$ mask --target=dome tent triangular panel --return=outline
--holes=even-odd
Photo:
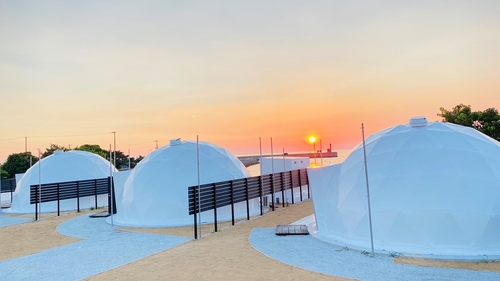
[[[84,151],[71,150],[66,152],[58,151],[36,163],[29,169],[26,172],[17,184],[16,190],[13,195],[12,207],[6,210],[12,213],[34,213],[35,204],[30,204],[30,186],[41,183],[54,183],[104,178],[109,177],[110,173],[110,163],[99,155]],[[76,199],[60,200],[60,210],[64,211],[77,209]],[[95,207],[95,200],[94,196],[90,196],[80,198],[80,209]],[[41,203],[41,212],[57,212],[57,202]],[[98,206],[107,206],[107,195],[98,195]],[[113,166],[111,171],[117,171]]]
[[[458,259],[484,256],[500,256],[500,236],[488,235],[500,229],[500,201],[500,143],[474,129],[449,123],[433,122],[416,127],[409,125],[399,125],[369,136],[366,141],[368,170],[375,250],[437,256],[451,256]],[[317,236],[336,243],[363,250],[370,249],[370,240],[364,167],[363,148],[360,143],[346,159],[334,169],[328,167],[308,170],[317,223]],[[348,211],[363,211],[363,219],[350,217]],[[359,221],[366,222],[366,231],[359,231]],[[338,200],[357,194],[360,200]]]
[[[142,160],[131,172],[123,187],[122,197],[117,199],[117,213],[114,217],[114,223],[125,226],[148,227],[181,226],[193,224],[193,216],[188,214],[188,187],[198,185],[198,178],[197,143],[192,141],[181,141],[177,139],[170,144],[153,151]],[[199,142],[200,183],[204,184],[249,177],[250,175],[239,159],[221,147],[205,142]],[[218,208],[218,220],[229,220],[231,216],[231,206]],[[246,203],[242,202],[235,205],[235,217],[241,218],[246,216]],[[260,207],[258,199],[251,199],[250,204],[250,215],[260,213]],[[202,222],[213,222],[213,211],[202,212]]]

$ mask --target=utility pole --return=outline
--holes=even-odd
[[[27,137],[25,137],[25,152],[27,152]]]
[[[283,169],[284,167],[283,173],[286,173],[286,164],[285,159],[286,153],[285,155],[285,150],[283,147]],[[287,208],[288,206],[288,193],[289,192],[285,191],[286,200]],[[283,177],[284,183],[283,183],[286,187],[286,177]],[[285,203],[285,198],[283,198],[283,202]],[[292,188],[292,195],[293,193],[293,186]]]
[[[130,153],[130,149],[128,149],[128,159],[129,157],[128,162],[128,170],[132,169],[131,168],[131,160]]]
[[[199,135],[197,135],[197,179],[198,187],[197,191],[198,197],[198,206],[197,211],[198,209],[198,220],[199,232],[200,232],[199,236],[200,238],[202,237],[201,212],[201,198],[200,194],[201,189],[200,184],[200,163],[199,144]],[[193,215],[196,216],[196,214]]]
[[[273,211],[275,211],[275,197],[274,180],[274,160],[273,145],[272,136],[271,139],[271,164],[272,180],[271,185],[272,183],[272,201]]]
[[[158,140],[155,140],[156,144],[155,149],[158,149]]]
[[[366,153],[366,148],[364,130],[364,125],[363,123],[361,124],[363,143],[363,151],[364,159],[365,177],[366,181],[367,199],[368,206],[369,224],[370,233],[371,249],[372,255],[374,255],[373,235],[372,226],[371,208],[370,199],[369,185],[368,176],[367,164]]]
[[[42,204],[41,198],[42,194],[41,185],[41,177],[42,169],[41,171],[42,159],[42,154],[39,148],[38,149],[38,154],[39,158],[38,163],[38,174],[39,172],[38,179],[38,215],[39,213],[37,220],[41,219],[41,202]]]
[[[109,186],[110,190],[109,194],[110,198],[108,208],[110,215],[111,225],[114,226],[113,218],[114,206],[114,193],[113,178],[113,174],[111,160],[110,162],[110,172],[109,181],[110,185]],[[108,146],[110,147],[109,154],[110,160],[112,156],[111,149],[111,144]]]

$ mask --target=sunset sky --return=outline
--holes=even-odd
[[[446,1],[173,1],[0,1],[0,163],[10,154],[24,151],[24,137],[28,137],[28,150],[37,156],[37,148],[44,150],[52,143],[72,147],[86,143],[99,144],[106,149],[113,140],[112,130],[117,132],[117,148],[134,156],[148,154],[155,146],[156,139],[161,147],[174,138],[208,141],[228,149],[236,155],[259,153],[259,137],[263,138],[263,151],[268,154],[272,136],[275,151],[303,151],[313,149],[307,140],[310,134],[316,134],[326,148],[331,142],[333,150],[352,148],[361,141],[361,122],[365,124],[367,135],[385,128],[407,122],[410,117],[422,115],[433,121],[438,120],[439,107],[451,108],[459,103],[470,104],[473,110],[483,110],[489,107],[500,109],[500,1]]]

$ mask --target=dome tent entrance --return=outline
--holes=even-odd
[[[89,152],[73,150],[68,152],[57,151],[52,155],[42,159],[27,170],[17,184],[16,190],[13,195],[12,206],[5,212],[16,213],[33,213],[35,210],[34,204],[30,204],[30,186],[41,183],[43,184],[104,178],[110,176],[110,163],[106,160],[98,155]],[[77,208],[76,199],[60,200],[60,211],[74,210]],[[95,196],[80,197],[80,209],[95,207]],[[47,202],[41,204],[41,212],[57,212],[57,202]],[[106,206],[108,202],[107,195],[98,195],[98,205],[102,206]],[[117,171],[113,166],[111,171]]]
[[[440,256],[452,256],[457,259],[478,257],[483,255],[500,256],[500,239],[496,233],[500,233],[500,146],[498,142],[471,128],[447,123],[436,122],[417,125],[413,124],[395,126],[371,135],[366,141],[366,145],[375,249],[413,254]],[[364,172],[363,148],[360,144],[340,165],[308,170],[317,223],[317,237],[354,248],[370,249],[368,213],[366,195],[366,180]]]
[[[125,182],[122,191],[119,186],[114,186],[117,190],[117,213],[114,217],[114,223],[125,226],[148,227],[181,226],[193,224],[193,216],[189,215],[188,202],[188,187],[198,185],[197,143],[192,141],[182,141],[178,139],[173,141],[168,145],[160,148],[150,153],[133,169]],[[199,142],[200,162],[200,184],[250,177],[248,172],[239,159],[221,147],[205,142]],[[218,220],[231,220],[231,209],[229,205],[218,209]],[[246,202],[235,204],[235,217],[246,217]],[[251,215],[260,213],[260,207],[258,199],[251,199],[250,204],[250,211]],[[202,223],[213,222],[213,211],[202,213]]]

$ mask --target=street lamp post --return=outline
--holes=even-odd
[[[321,166],[322,168],[323,164],[322,151],[322,142],[320,138],[320,152]]]

